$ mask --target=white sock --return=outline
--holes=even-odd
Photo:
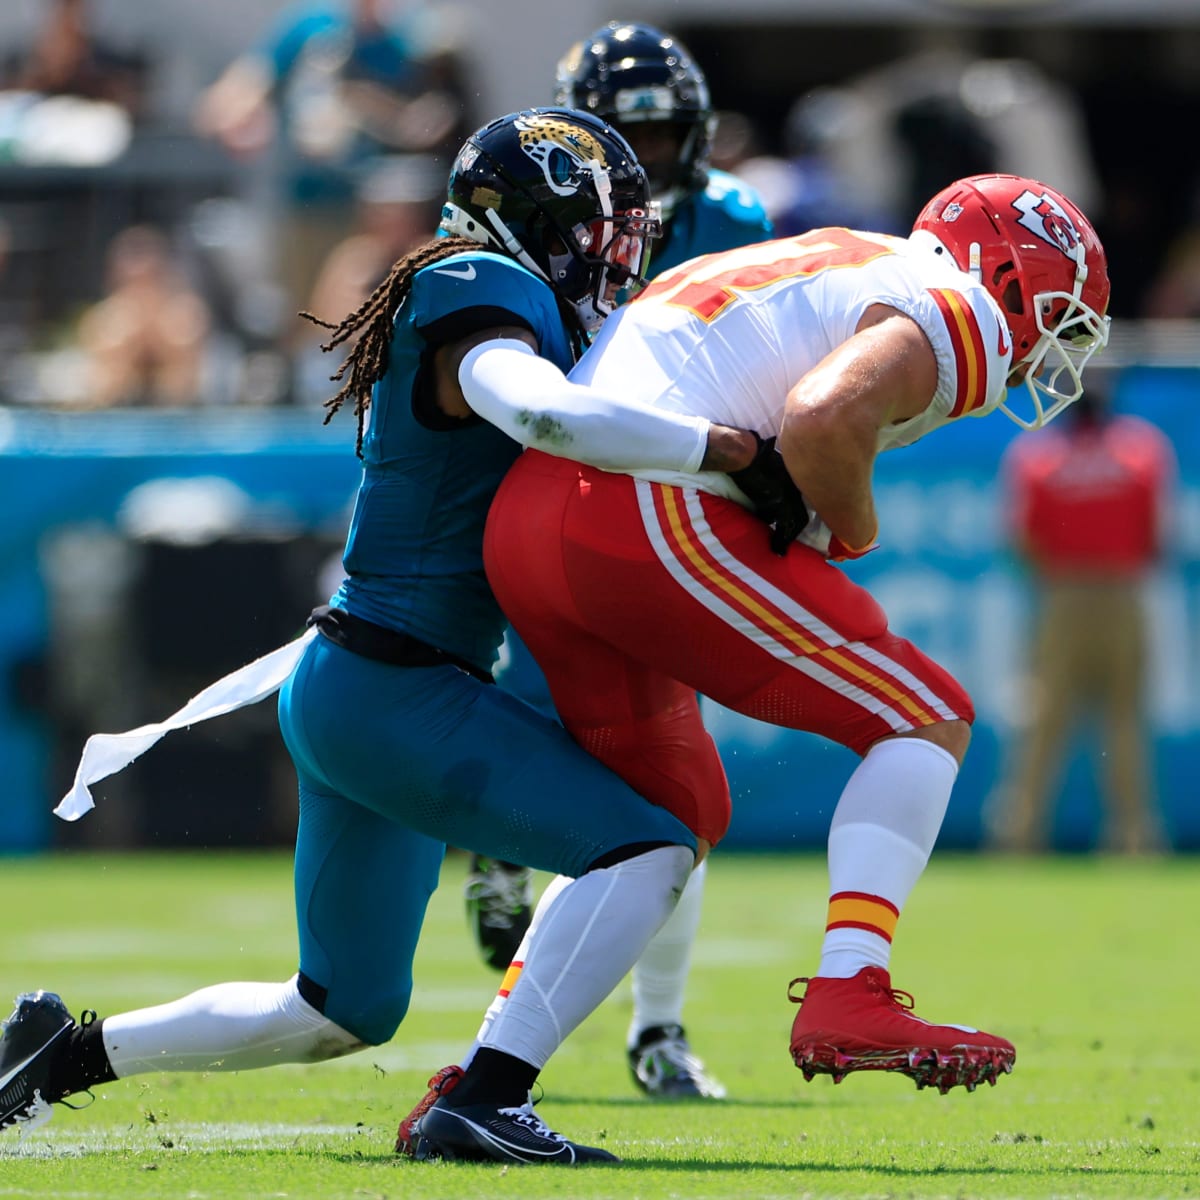
[[[508,997],[483,1034],[480,1044],[510,1054],[540,1069],[565,1038],[602,1002],[630,969],[676,905],[693,864],[693,853],[686,846],[661,847],[607,868],[591,871],[566,885],[547,908],[536,932],[531,936],[527,957]]]
[[[921,738],[896,738],[877,743],[865,756],[846,785],[834,813],[828,841],[828,864],[831,896],[828,921],[817,974],[824,977],[850,978],[866,965],[887,968],[890,962],[891,936],[899,913],[926,865],[941,826],[958,769],[956,758],[940,747]]]
[[[632,970],[633,1013],[626,1044],[632,1049],[643,1029],[659,1026],[682,1025],[682,1011],[692,948],[700,921],[708,858],[692,872],[675,909],[652,939]]]
[[[295,977],[285,983],[231,982],[208,987],[170,1003],[107,1017],[102,1026],[103,1043],[113,1070],[119,1078],[151,1071],[243,1070],[285,1063],[324,1061],[362,1049],[367,1045],[317,1012],[300,995]]]

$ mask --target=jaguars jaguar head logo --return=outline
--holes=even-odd
[[[607,166],[605,150],[599,139],[587,129],[561,117],[539,114],[517,119],[516,126],[522,151],[540,167],[547,184],[556,195],[569,196],[577,191],[581,178],[581,170],[589,161],[597,161],[602,168]]]

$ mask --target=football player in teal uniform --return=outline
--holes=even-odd
[[[657,222],[644,173],[624,140],[595,116],[537,108],[496,120],[468,139],[451,170],[441,237],[407,254],[358,310],[333,326],[328,349],[352,342],[328,416],[352,402],[363,472],[344,557],[345,581],[309,621],[317,629],[279,695],[279,722],[300,782],[294,881],[299,947],[298,972],[285,982],[225,982],[155,1007],[77,1021],[53,991],[24,993],[0,1033],[0,1127],[46,1119],[53,1103],[116,1079],[147,1072],[237,1070],[338,1057],[391,1039],[410,1005],[413,953],[447,843],[571,877],[533,945],[507,1008],[446,1103],[429,1115],[417,1156],[574,1164],[614,1157],[556,1135],[533,1111],[529,1091],[551,1053],[617,984],[670,912],[693,866],[697,840],[677,817],[643,799],[577,745],[559,724],[490,682],[505,623],[484,575],[482,536],[492,495],[525,446],[570,454],[604,468],[743,469],[757,457],[756,435],[695,418],[584,396],[563,401],[564,374],[625,287],[639,283]],[[500,381],[521,380],[518,406],[496,401]]]

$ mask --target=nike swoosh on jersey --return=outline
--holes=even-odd
[[[998,351],[1001,356],[1007,355],[1011,345],[1006,338],[1006,332],[1004,328],[1000,327],[998,335]]]
[[[70,1025],[64,1025],[46,1042],[8,1072],[0,1080],[0,1093],[41,1053],[64,1033],[71,1029]]]
[[[476,278],[476,270],[474,264],[467,264],[460,269],[456,268],[434,268],[437,273],[468,281]]]

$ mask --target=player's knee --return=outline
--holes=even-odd
[[[928,741],[947,751],[961,765],[964,759],[971,740],[971,726],[966,720],[957,719],[928,726],[906,735],[901,735]]]
[[[684,853],[690,871],[696,852],[689,846],[661,840],[629,843],[609,851],[592,861],[587,867],[585,873],[619,866],[624,863],[643,858],[655,851],[668,848],[676,849]]]
[[[320,1056],[314,1056],[313,1061],[342,1056],[367,1047],[384,1044],[393,1037],[407,1013],[411,999],[411,986],[393,991],[379,991],[371,995],[358,994],[342,996],[337,991],[326,993],[321,988],[316,995],[303,993],[309,1003],[326,1017],[333,1031],[322,1031]],[[308,993],[314,992],[310,984]]]
[[[630,880],[636,877],[653,882],[657,887],[652,886],[639,893],[642,903],[662,902],[664,921],[678,900],[696,863],[695,854],[690,846],[675,844],[650,844],[643,843],[620,848],[598,859],[589,867],[589,871],[605,869]]]
[[[366,1048],[374,1043],[326,1018],[322,1025],[313,1029],[311,1043],[303,1060],[311,1062],[322,1062],[356,1053]]]
[[[400,997],[383,998],[368,1006],[358,1005],[335,1019],[337,1024],[361,1042],[355,1049],[386,1044],[395,1034],[408,1011],[410,994]]]

